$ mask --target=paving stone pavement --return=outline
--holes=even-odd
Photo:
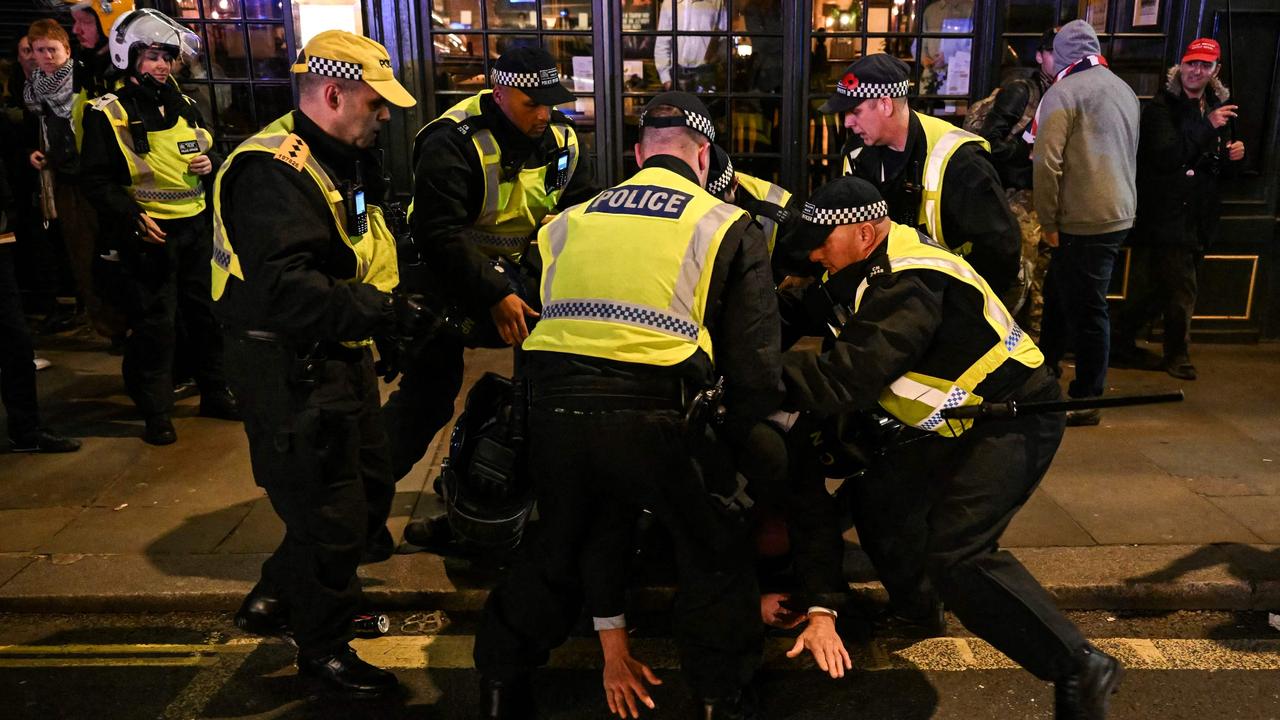
[[[1183,404],[1107,410],[1099,427],[1069,429],[1053,468],[1002,539],[1066,606],[1085,608],[1280,608],[1280,345],[1198,345],[1194,352],[1201,379],[1186,383],[1157,372],[1111,370],[1109,393],[1161,392],[1182,387],[1188,398]],[[175,415],[178,443],[154,448],[141,441],[142,424],[122,390],[119,361],[91,341],[60,337],[41,341],[40,353],[54,364],[37,375],[45,423],[84,440],[81,452],[54,456],[0,454],[0,609],[50,610],[225,609],[234,606],[256,577],[260,562],[278,543],[283,529],[261,490],[252,483],[245,439],[240,424],[196,417],[197,399],[180,400]],[[414,553],[361,569],[373,599],[397,606],[476,607],[493,578],[458,561]],[[429,488],[443,455],[447,431],[436,438],[424,459],[399,486],[390,527],[397,538],[410,518],[439,513],[439,501]],[[510,355],[502,351],[469,351],[467,384],[486,371],[509,372]],[[850,545],[850,575],[860,592],[879,593],[862,555]]]

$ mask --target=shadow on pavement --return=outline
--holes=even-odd
[[[1250,545],[1235,543],[1221,543],[1201,546],[1159,570],[1127,579],[1131,583],[1172,583],[1193,572],[1221,564],[1226,559],[1226,569],[1232,576],[1249,584],[1256,594],[1258,581],[1280,580],[1280,549],[1266,549]],[[1213,639],[1234,639],[1240,637],[1241,626],[1233,620],[1207,630],[1207,636]]]

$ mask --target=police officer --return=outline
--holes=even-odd
[[[784,409],[829,417],[878,407],[906,426],[898,445],[889,447],[859,485],[855,514],[860,538],[895,603],[916,599],[926,576],[958,619],[969,629],[1040,678],[1055,683],[1057,718],[1102,718],[1122,670],[1116,661],[1090,645],[1025,568],[997,545],[1000,536],[1047,471],[1064,432],[1063,414],[1050,413],[999,420],[947,420],[943,409],[991,401],[1056,400],[1061,393],[1038,348],[1016,324],[985,281],[965,261],[912,228],[889,221],[887,205],[871,184],[848,176],[820,188],[805,206],[795,243],[826,270],[829,279],[810,289],[810,303],[784,302],[784,315],[793,323],[808,321],[813,333],[829,337],[821,354],[794,350],[783,357]],[[821,315],[806,314],[802,308],[823,308]]]
[[[772,257],[780,234],[784,234],[794,225],[798,215],[794,210],[791,192],[774,183],[739,171],[735,168],[729,154],[716,144],[713,148],[714,155],[706,189],[714,196],[747,210],[761,226],[766,238],[768,250]]]
[[[177,437],[170,416],[174,400],[172,372],[176,338],[175,318],[179,310],[196,360],[195,377],[201,391],[200,415],[239,420],[237,405],[227,389],[222,366],[222,342],[210,309],[211,212],[206,208],[206,186],[222,159],[212,151],[212,137],[193,100],[182,94],[170,79],[176,61],[194,58],[200,47],[198,36],[157,11],[143,8],[120,16],[110,34],[111,61],[128,76],[120,90],[95,99],[86,115],[82,165],[85,192],[106,221],[104,227],[124,228],[117,243],[130,280],[126,306],[131,331],[125,341],[122,370],[127,390],[146,420],[144,441],[157,445],[171,444]]]
[[[416,102],[395,79],[386,49],[372,40],[343,31],[326,31],[309,40],[292,70],[298,81],[299,109],[277,119],[235,149],[218,174],[214,190],[213,294],[215,314],[225,327],[227,371],[243,411],[255,481],[264,488],[287,530],[280,546],[264,564],[261,578],[235,617],[240,628],[263,635],[290,633],[297,645],[299,670],[351,695],[378,695],[396,686],[394,675],[363,662],[347,644],[362,595],[356,570],[371,535],[382,530],[394,490],[368,338],[393,334],[413,317],[411,298],[389,293],[398,283],[395,242],[379,208],[387,190],[373,145],[392,105],[411,108]]]
[[[1020,227],[1009,208],[999,178],[988,158],[988,142],[943,120],[910,109],[907,102],[908,68],[903,62],[885,53],[870,54],[849,66],[821,110],[828,113],[845,113],[844,125],[853,132],[842,151],[846,172],[875,184],[887,200],[894,222],[920,228],[938,243],[965,257],[999,295],[1011,294],[1020,289],[1018,282],[1021,241]]]
[[[685,422],[685,409],[695,394],[722,375],[728,425],[749,424],[776,405],[778,345],[776,308],[763,236],[745,211],[717,200],[702,189],[709,166],[714,128],[703,103],[684,92],[668,92],[655,97],[644,109],[636,158],[642,169],[635,177],[564,212],[540,232],[542,318],[523,345],[531,396],[530,463],[541,518],[506,578],[490,596],[474,656],[482,681],[484,718],[527,717],[531,710],[530,675],[567,636],[584,602],[598,629],[626,637],[624,608],[612,582],[583,574],[583,569],[622,565],[628,551],[628,518],[642,506],[669,529],[678,557],[681,590],[676,609],[675,633],[689,680],[701,702],[698,717],[752,717],[745,688],[760,659],[761,637],[752,561],[738,519],[713,495],[723,480],[705,459],[717,454],[702,422]],[[643,682],[610,682],[618,676],[640,676],[638,666],[607,652],[605,674],[610,707],[626,702],[627,688],[643,694]]]
[[[585,200],[598,190],[571,121],[553,107],[574,99],[562,84],[552,56],[540,48],[516,48],[503,55],[493,66],[493,90],[484,90],[449,109],[419,132],[415,142],[415,189],[408,215],[413,237],[430,275],[425,286],[417,279],[405,277],[414,291],[432,290],[452,314],[467,317],[461,322],[468,335],[442,334],[406,362],[398,390],[391,395],[385,407],[396,477],[403,477],[424,454],[434,434],[450,420],[463,377],[463,347],[518,345],[528,334],[528,321],[536,316],[532,277],[518,266],[544,218],[557,209]],[[412,541],[420,524],[414,523],[406,534]]]

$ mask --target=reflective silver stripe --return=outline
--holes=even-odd
[[[1001,328],[1006,335],[1018,327],[1005,307],[994,295],[976,273],[967,265],[940,258],[923,257],[890,258],[890,264],[895,272],[906,266],[925,267],[948,270],[950,274],[966,280],[980,288],[985,288],[984,297],[987,313]],[[860,306],[863,294],[869,285],[869,280],[865,279],[859,284],[855,298],[855,308]]]
[[[679,275],[669,307],[672,312],[687,317],[692,316],[699,281],[702,277],[708,251],[718,231],[732,218],[744,212],[738,207],[725,203],[720,203],[705,214],[698,222],[691,237],[681,264]]]
[[[689,317],[679,315],[654,307],[608,299],[584,298],[572,298],[555,300],[545,304],[541,316],[542,321],[557,319],[593,320],[630,325],[650,329],[691,342],[697,343],[699,328]]]
[[[158,190],[140,187],[135,188],[133,192],[134,198],[138,200],[151,201],[173,201],[193,199],[203,196],[204,192],[203,187],[198,187],[183,191],[175,190],[174,191]]]
[[[781,208],[785,208],[784,201],[786,191],[778,185],[770,183],[767,190],[764,200]],[[774,235],[777,229],[777,224],[772,218],[766,217],[758,217],[759,221],[765,233],[766,239],[770,244],[771,248],[774,241]]]
[[[476,225],[487,226],[495,225],[499,209],[500,161],[500,149],[490,130],[484,129],[473,133],[472,138],[481,153],[482,172],[485,183],[485,195],[483,205],[476,220]]]
[[[540,232],[540,244],[546,247],[549,258],[544,264],[543,272],[542,297],[544,302],[551,297],[551,290],[554,277],[558,267],[558,260],[563,250],[568,238],[567,230],[570,211],[564,211]]]
[[[943,180],[944,161],[955,147],[967,140],[979,137],[960,128],[946,132],[928,155],[922,181],[924,188],[924,205],[927,233],[936,240],[939,235],[939,199],[937,195]]]

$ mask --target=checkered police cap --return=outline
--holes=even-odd
[[[713,147],[713,157],[706,187],[707,192],[718,197],[726,191],[734,179],[735,171],[731,159],[725,151],[717,145]]]
[[[905,97],[908,92],[908,81],[903,80],[898,82],[888,83],[856,83],[851,87],[843,81],[836,86],[836,93],[847,97],[863,99],[882,97]]]
[[[815,225],[832,226],[862,223],[882,218],[888,215],[887,203],[882,199],[869,204],[857,206],[828,208],[815,206],[812,202],[805,203],[802,212],[802,220]]]
[[[560,78],[557,68],[551,68],[525,73],[505,71],[494,69],[491,74],[493,84],[524,89],[538,88],[555,86],[560,84]]]
[[[643,110],[639,120],[640,128],[680,127],[685,126],[701,134],[711,142],[715,142],[715,127],[704,104],[696,97],[688,93],[677,91],[670,91],[661,94],[652,99]],[[682,111],[683,116],[649,117],[650,109],[663,105],[669,105]]]
[[[312,55],[307,58],[307,71],[317,75],[358,81],[363,79],[363,67],[360,63],[350,62],[316,56]]]

